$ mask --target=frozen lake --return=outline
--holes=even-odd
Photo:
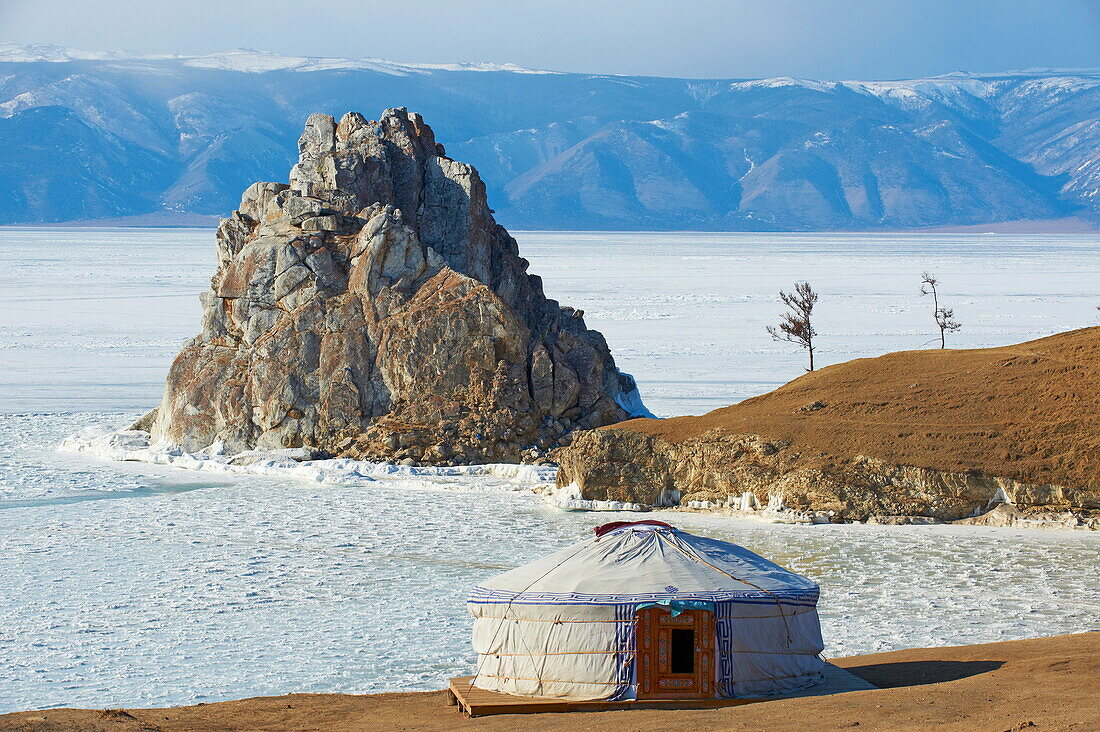
[[[920,273],[925,269],[940,277],[944,306],[953,308],[964,328],[950,338],[954,348],[1001,345],[1100,322],[1100,235],[824,234],[753,234],[521,232],[516,235],[533,271],[543,277],[548,296],[586,311],[586,323],[604,333],[621,368],[636,375],[648,406],[660,416],[703,412],[769,390],[803,373],[804,354],[790,344],[774,343],[763,329],[783,312],[776,292],[806,278],[821,294],[816,320],[821,365],[898,350],[928,347],[936,337],[930,298],[919,296]],[[183,341],[199,331],[199,293],[207,288],[216,261],[211,230],[20,229],[0,228],[4,268],[0,275],[0,411],[145,410],[157,404],[169,362]]]
[[[213,233],[207,230],[3,229],[0,236],[0,543],[0,711],[57,705],[104,706],[172,704],[294,691],[428,690],[471,668],[464,594],[476,581],[569,543],[616,514],[569,514],[548,508],[514,481],[487,478],[378,480],[361,485],[321,485],[271,477],[220,476],[136,463],[108,463],[55,450],[62,438],[88,425],[125,423],[155,404],[171,357],[198,326],[198,297],[214,268]],[[999,345],[1098,322],[1100,251],[1096,236],[629,234],[537,233],[516,236],[550,296],[586,311],[589,325],[604,332],[621,367],[636,374],[649,407],[660,414],[699,412],[768,390],[801,373],[802,354],[770,341],[762,327],[782,312],[774,291],[806,278],[820,291],[821,363],[925,345],[933,338],[929,302],[917,294],[921,270],[929,269],[943,280],[943,297],[965,326],[951,341],[956,346]],[[1100,537],[1082,534],[947,527],[775,526],[677,514],[682,527],[736,541],[820,582],[828,657],[891,648],[999,640],[1098,629]]]

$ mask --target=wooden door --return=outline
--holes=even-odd
[[[714,698],[714,656],[715,636],[713,611],[698,609],[687,610],[674,617],[669,610],[659,607],[650,607],[638,611],[636,618],[636,669],[638,686],[637,699],[691,699]]]

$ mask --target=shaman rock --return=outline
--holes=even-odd
[[[375,122],[351,112],[338,122],[325,114],[310,115],[299,143],[299,159],[286,183],[256,183],[245,191],[240,206],[217,230],[218,268],[203,299],[202,333],[186,344],[171,366],[163,398],[150,427],[154,437],[193,451],[217,444],[227,451],[304,447],[341,456],[437,463],[513,460],[554,447],[571,429],[604,426],[631,416],[622,405],[637,404],[633,379],[618,371],[602,334],[588,329],[577,312],[545,297],[540,278],[530,273],[514,239],[493,219],[476,169],[448,158],[421,116],[392,108]]]

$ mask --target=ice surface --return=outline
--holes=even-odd
[[[208,287],[216,262],[211,229],[130,230],[124,229],[65,229],[0,227],[0,250],[4,259],[0,277],[0,413],[42,411],[145,411],[159,403],[168,364],[184,342],[198,332],[201,310],[197,295]]]
[[[545,485],[548,474],[505,468],[414,470],[340,462],[305,467],[287,456],[255,456],[238,467],[216,454],[192,457],[189,471],[133,434],[95,450],[149,450],[160,462],[120,462],[56,449],[66,437],[80,433],[88,446],[157,403],[170,358],[199,325],[198,298],[215,264],[210,230],[0,229],[5,268],[0,273],[0,546],[0,711],[60,705],[95,707],[174,704],[296,691],[364,692],[436,688],[471,669],[465,594],[478,581],[581,539],[597,524],[638,514],[563,512],[526,489]],[[761,327],[781,312],[774,291],[807,276],[821,292],[822,362],[917,346],[931,339],[929,304],[915,294],[921,269],[941,276],[946,300],[965,325],[952,342],[960,346],[997,345],[1097,322],[1095,282],[1100,278],[1100,248],[1090,236],[606,234],[519,233],[520,245],[552,297],[587,311],[586,321],[606,335],[620,366],[636,375],[648,407],[661,414],[700,411],[769,389],[801,373],[801,354],[771,343]],[[1100,537],[1086,534],[932,526],[767,525],[693,513],[649,513],[693,531],[734,541],[818,581],[828,656],[904,647],[990,641],[1097,629],[1100,589],[1095,575]]]
[[[271,451],[252,450],[239,453],[227,453],[217,444],[196,453],[185,452],[173,445],[153,442],[149,433],[102,424],[83,429],[61,441],[61,451],[90,454],[105,460],[142,462],[210,473],[265,476],[324,484],[335,484],[366,487],[381,481],[401,482],[406,488],[415,485],[446,485],[457,482],[465,484],[474,478],[478,487],[523,490],[548,489],[556,479],[556,468],[518,464],[495,464],[418,467],[344,459],[310,459],[303,448]]]
[[[552,297],[586,312],[585,321],[605,335],[620,368],[635,375],[646,407],[661,416],[703,412],[770,390],[803,373],[804,353],[789,344],[774,343],[763,329],[783,312],[775,292],[806,278],[822,293],[817,309],[820,365],[902,349],[932,346],[936,337],[929,298],[919,296],[920,273],[926,269],[940,277],[945,307],[952,307],[964,327],[948,341],[953,347],[983,347],[1012,343],[1076,327],[1100,324],[1095,283],[1100,277],[1100,235],[857,234],[738,234],[517,232],[521,248]],[[170,359],[199,328],[199,293],[207,288],[216,258],[210,230],[57,229],[0,227],[5,264],[0,279],[0,412],[31,411],[146,410],[157,404]]]
[[[1072,328],[1100,324],[1096,283],[1100,278],[1100,235],[900,234],[738,234],[521,232],[516,235],[533,272],[542,275],[548,295],[585,311],[585,322],[604,333],[619,366],[636,377],[646,406],[659,416],[702,413],[772,389],[803,373],[805,353],[790,344],[773,342],[763,328],[784,312],[776,291],[791,288],[796,280],[808,279],[822,295],[816,308],[817,366],[894,351],[938,345],[930,298],[919,296],[920,273],[925,269],[940,277],[943,306],[953,308],[964,329],[948,337],[950,347],[985,347],[1013,343]]]

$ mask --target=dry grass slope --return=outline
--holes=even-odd
[[[1063,333],[1021,344],[989,349],[908,351],[841,363],[805,375],[772,392],[701,416],[686,416],[662,420],[638,419],[613,425],[610,429],[627,429],[675,443],[716,429],[793,441],[792,447],[839,457],[865,455],[894,463],[954,472],[973,471],[1032,483],[1100,487],[1100,326]],[[825,405],[819,409],[803,410],[817,401]]]

